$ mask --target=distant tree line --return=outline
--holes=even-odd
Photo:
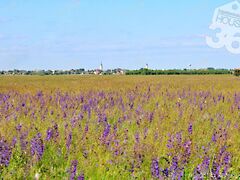
[[[202,69],[179,69],[159,70],[153,70],[144,68],[137,70],[123,70],[119,68],[117,69],[103,71],[99,72],[95,70],[89,70],[85,71],[85,69],[81,68],[83,69],[60,70],[30,70],[32,71],[24,70],[16,70],[18,69],[5,71],[0,71],[0,75],[42,75],[40,76],[49,75],[68,75],[89,74],[94,74],[109,75],[116,74],[137,75],[200,75],[221,74],[233,74],[237,76],[240,76],[240,69],[231,70],[225,69],[216,69],[212,68]]]
[[[239,76],[240,76],[240,69],[235,69],[234,71],[234,75]]]
[[[126,73],[126,75],[202,75],[219,74],[231,74],[232,72],[231,70],[225,69],[216,69],[212,68],[204,69],[181,69],[163,70],[157,70],[145,69],[143,68],[139,70],[128,70]]]
[[[77,75],[81,74],[92,75],[92,74],[99,75],[111,75],[115,74],[117,75],[121,75],[125,74],[126,70],[121,68],[104,70],[104,71],[98,69],[94,70],[86,70],[82,68],[80,69],[62,70],[29,70],[31,71],[23,70],[16,70],[18,69],[5,71],[0,71],[0,75],[38,75],[42,76],[47,75]]]
[[[14,69],[16,70],[0,71],[0,75],[64,75],[77,74],[81,74],[85,73],[85,70],[84,69],[80,69],[64,70],[28,70],[30,71],[24,70],[20,70]]]

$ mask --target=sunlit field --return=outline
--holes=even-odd
[[[215,76],[0,76],[0,177],[6,179],[136,179],[229,179],[240,179],[240,78],[229,75],[217,75]]]

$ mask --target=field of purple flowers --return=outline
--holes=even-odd
[[[120,179],[193,179],[199,180],[204,179],[240,179],[240,82],[238,78],[233,76],[172,76],[146,77],[142,76],[136,77],[91,77],[62,76],[58,77],[0,77],[0,178],[9,179]]]

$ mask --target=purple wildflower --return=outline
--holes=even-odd
[[[77,160],[73,160],[71,164],[70,175],[70,180],[74,180],[76,175],[77,168],[78,162]]]
[[[183,164],[187,164],[191,155],[191,143],[193,142],[189,141],[186,141],[183,146],[184,150],[183,157],[182,158]]]
[[[192,123],[190,123],[188,129],[189,134],[192,135],[193,130],[193,126]]]
[[[85,126],[85,132],[86,134],[89,130],[89,125],[87,123]]]
[[[78,176],[77,180],[84,180],[85,178],[84,177],[84,173],[82,173]]]
[[[103,135],[102,134],[103,139],[106,139],[110,132],[110,130],[111,126],[108,124],[107,124],[104,130]]]
[[[176,171],[178,168],[178,157],[176,156],[175,155],[172,159],[172,164],[170,170],[172,171]]]
[[[42,157],[44,152],[44,146],[42,138],[41,140],[41,135],[39,132],[31,141],[31,152],[32,156],[36,155],[38,160],[41,160]]]
[[[69,151],[71,143],[72,143],[72,132],[70,132],[67,137],[66,144],[67,150]]]
[[[169,169],[167,168],[163,170],[162,171],[162,172],[165,177],[169,177]]]
[[[216,179],[220,179],[220,168],[221,168],[220,164],[217,163],[216,160],[214,160],[212,166],[212,176]]]
[[[50,128],[49,127],[47,131],[46,134],[47,132],[46,141],[51,141],[49,140],[54,139],[55,142],[58,136],[59,136],[58,125],[56,124],[54,124],[54,126]]]
[[[11,146],[14,147],[15,147],[15,146],[17,142],[17,138],[15,136],[12,140]]]
[[[151,169],[152,177],[157,178],[161,177],[160,176],[159,164],[158,160],[154,159],[152,160]]]
[[[20,132],[22,128],[22,125],[20,124],[16,126],[16,130]]]
[[[196,180],[203,180],[203,176],[201,172],[201,168],[199,164],[195,169],[194,171],[194,175],[193,179]]]
[[[152,111],[149,115],[149,121],[152,122],[154,118],[154,113]]]
[[[20,142],[21,150],[24,152],[26,152],[28,141],[26,141],[26,140],[28,133],[27,132],[23,132],[22,134],[21,132],[20,138]]]
[[[148,138],[147,137],[148,132],[148,128],[144,128],[144,139]]]
[[[212,140],[215,144],[217,140],[217,136],[215,131],[214,134],[212,136]]]
[[[203,179],[203,177],[209,173],[210,159],[208,156],[205,156],[203,162],[196,167],[194,171],[194,179],[198,180],[201,179],[199,180]]]
[[[7,144],[6,140],[2,139],[0,141],[0,169],[1,171],[1,167],[4,166],[8,166],[11,158],[11,152],[12,154],[10,146]]]
[[[223,165],[224,163],[223,167],[224,165],[223,173],[222,171],[223,176],[226,176],[230,167],[231,156],[230,153],[226,153],[226,154],[223,159]]]
[[[47,133],[46,141],[49,141],[53,136],[53,132],[51,128],[48,128]]]
[[[139,133],[136,133],[135,135],[135,139],[138,144],[140,141]]]

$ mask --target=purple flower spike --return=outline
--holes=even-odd
[[[70,180],[74,180],[76,175],[77,168],[78,162],[77,160],[73,160],[71,164],[70,176]]]
[[[41,139],[41,135],[39,132],[31,141],[31,152],[32,156],[36,155],[38,160],[41,160],[42,156],[43,156],[44,150],[43,140]]]
[[[20,132],[22,128],[22,125],[20,124],[16,126],[16,130]]]
[[[10,147],[4,139],[1,139],[0,142],[0,169],[1,171],[1,167],[6,166],[8,166],[11,158],[11,149]]]
[[[84,177],[84,173],[81,173],[80,176],[78,176],[77,180],[84,180],[85,178]]]
[[[47,134],[46,138],[46,141],[50,141],[52,138],[55,142],[56,141],[58,136],[59,136],[58,125],[56,124],[54,124],[54,126],[50,128],[49,127],[46,133]]]
[[[47,134],[46,141],[49,141],[53,136],[53,132],[51,128],[50,127],[47,131]]]
[[[68,151],[69,151],[71,143],[72,143],[72,132],[70,132],[67,138],[66,145]]]
[[[152,177],[157,178],[161,177],[160,176],[159,164],[158,160],[154,159],[152,160],[151,169]]]
[[[177,156],[174,156],[172,159],[172,164],[171,169],[172,171],[176,171],[178,168],[178,160]]]
[[[192,135],[193,130],[193,126],[192,123],[190,123],[188,129],[189,134]]]
[[[110,130],[111,126],[108,124],[107,124],[104,130],[103,135],[103,139],[106,139],[110,132]]]

